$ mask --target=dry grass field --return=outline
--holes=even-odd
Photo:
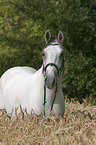
[[[66,107],[65,114],[63,118],[59,117],[55,117],[51,116],[48,120],[48,117],[44,118],[41,116],[34,117],[34,115],[30,115],[25,112],[27,114],[25,116],[21,110],[21,112],[18,116],[14,117],[10,117],[8,114],[7,116],[4,110],[0,110],[0,145],[96,145],[96,106],[87,105],[86,101],[82,104],[73,100],[71,102],[67,100],[66,101]]]

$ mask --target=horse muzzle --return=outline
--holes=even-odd
[[[45,79],[45,86],[47,86],[47,88],[51,89],[55,87],[56,86],[57,78],[55,77],[50,76],[46,76]]]
[[[54,88],[56,85],[57,81],[57,77],[59,74],[59,70],[56,64],[52,63],[48,63],[44,68],[44,64],[43,67],[43,72],[45,80],[45,86],[46,86],[50,89]]]

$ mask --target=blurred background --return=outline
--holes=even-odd
[[[46,30],[49,29],[52,36],[57,36],[60,29],[64,35],[64,41],[63,46],[64,44],[65,58],[65,68],[63,76],[63,90],[65,97],[69,98],[69,99],[73,98],[81,103],[83,102],[83,99],[85,99],[87,103],[91,103],[96,106],[96,1],[94,0],[47,0],[0,0],[0,76],[8,69],[14,66],[29,66],[39,70],[42,64],[42,57],[41,52],[45,45],[44,35]]]

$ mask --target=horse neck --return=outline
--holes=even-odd
[[[62,75],[61,73],[59,77],[58,75],[57,82],[57,88],[60,92],[62,88]]]

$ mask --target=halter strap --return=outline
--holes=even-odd
[[[54,63],[48,63],[44,68],[44,64],[43,67],[43,73],[45,73],[44,76],[44,80],[45,82],[46,71],[48,66],[54,66],[56,68],[57,72],[57,77],[59,75],[59,71],[58,66]],[[44,104],[43,102],[44,108],[44,117],[45,115],[45,104],[47,103],[46,98],[46,87],[44,83]],[[50,111],[52,111],[54,102],[55,102],[57,89],[57,82],[56,85],[55,93],[51,107]]]
[[[48,66],[54,66],[55,67],[57,71],[57,75],[59,75],[59,71],[58,66],[54,63],[48,63],[44,68],[44,64],[43,67],[43,71],[45,74],[46,76],[46,71]]]
[[[44,104],[43,102],[44,108],[44,117],[45,115],[45,104],[47,103],[46,98],[46,86],[44,84]]]
[[[53,100],[51,107],[51,110],[49,111],[52,111],[54,102],[55,102],[57,90],[57,82],[56,85],[55,94]]]
[[[45,104],[47,103],[46,98],[46,86],[44,84],[44,104],[43,102],[44,108],[44,117],[45,115]],[[56,87],[54,96],[51,107],[50,112],[52,111],[54,103],[56,98],[57,88],[57,84],[56,82]]]

